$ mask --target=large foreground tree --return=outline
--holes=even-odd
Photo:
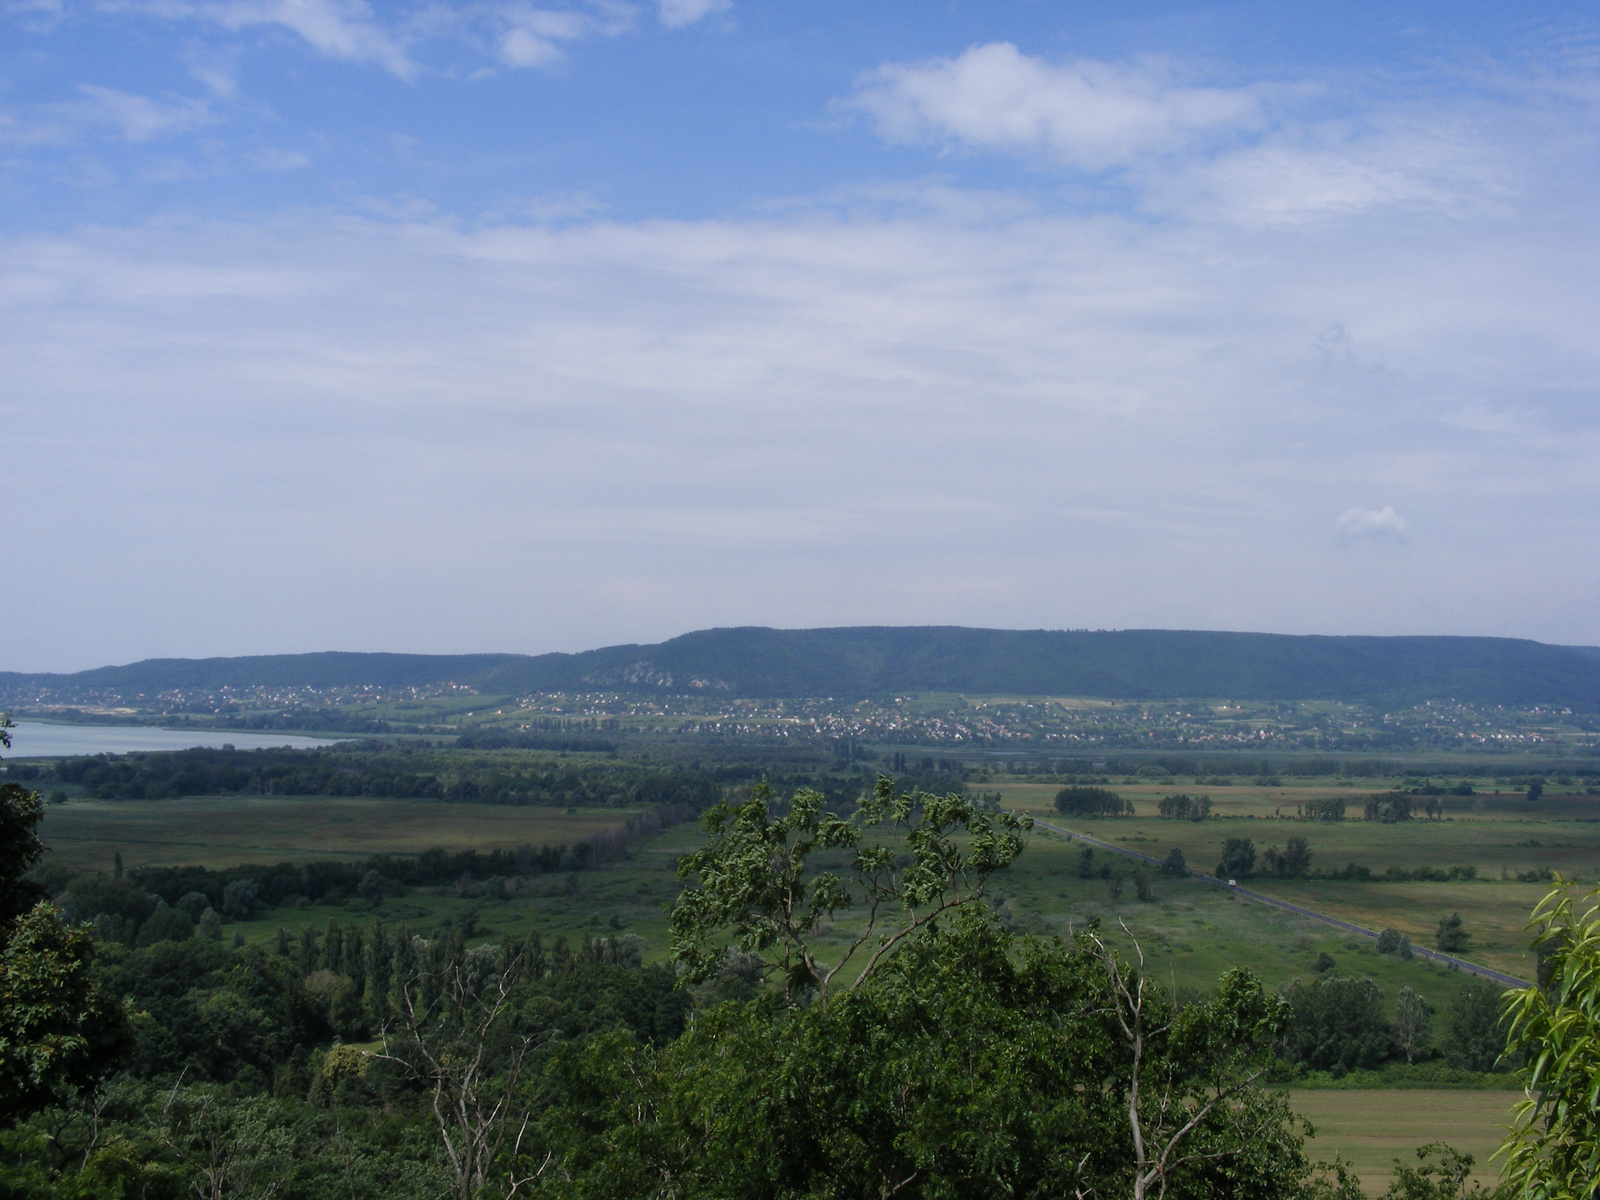
[[[726,1004],[701,1014],[681,1039],[657,1052],[618,1035],[556,1064],[562,1094],[542,1135],[555,1154],[547,1185],[561,1195],[784,1200],[832,1196],[972,1200],[1036,1197],[1298,1200],[1328,1192],[1305,1155],[1302,1128],[1282,1092],[1255,1086],[1284,1018],[1281,1002],[1247,972],[1230,972],[1212,997],[1179,1010],[1092,933],[1067,942],[1012,936],[985,913],[976,910],[914,941],[863,983],[823,1005],[791,1006],[779,998]]]
[[[92,1086],[109,1068],[126,1043],[126,1026],[119,1006],[99,992],[88,976],[93,943],[86,927],[68,927],[27,873],[45,852],[36,830],[44,810],[38,795],[13,783],[0,784],[0,1125],[7,1125],[74,1089]],[[9,747],[9,717],[0,717],[0,745]]]
[[[550,1076],[561,1090],[539,1135],[552,1157],[542,1186],[560,1195],[785,1200],[830,1196],[979,1200],[1021,1197],[1293,1198],[1351,1193],[1316,1177],[1284,1095],[1255,1085],[1288,1021],[1285,1006],[1246,971],[1229,972],[1213,996],[1180,1009],[1094,930],[1065,941],[1013,936],[979,900],[988,876],[1021,852],[1022,822],[955,796],[898,795],[884,780],[855,813],[831,814],[816,793],[798,793],[785,810],[765,789],[710,816],[711,843],[684,863],[692,882],[673,917],[676,950],[692,980],[766,964],[782,987],[703,1011],[680,1040],[658,1051],[622,1035],[596,1041],[583,1054],[559,1055]]]

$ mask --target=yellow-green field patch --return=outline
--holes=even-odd
[[[1426,1090],[1305,1090],[1290,1093],[1294,1109],[1311,1120],[1318,1136],[1307,1146],[1312,1157],[1330,1161],[1337,1155],[1352,1165],[1369,1197],[1381,1194],[1389,1184],[1395,1157],[1414,1165],[1416,1147],[1439,1140],[1474,1156],[1477,1180],[1491,1185],[1497,1177],[1497,1167],[1488,1161],[1501,1142],[1510,1112],[1521,1093],[1506,1091]]]
[[[1526,926],[1532,908],[1549,892],[1550,884],[1490,883],[1477,882],[1409,884],[1250,880],[1252,888],[1373,930],[1391,927],[1409,935],[1416,944],[1432,947],[1439,920],[1458,912],[1472,940],[1459,956],[1514,976],[1531,979],[1536,968]]]
[[[1181,850],[1189,868],[1208,875],[1217,866],[1225,838],[1244,837],[1255,843],[1259,863],[1269,847],[1284,848],[1291,837],[1303,837],[1311,844],[1313,870],[1339,869],[1352,862],[1379,876],[1369,880],[1248,880],[1251,887],[1371,929],[1396,928],[1420,945],[1431,946],[1439,920],[1459,911],[1471,939],[1462,957],[1525,978],[1532,968],[1525,925],[1532,908],[1549,889],[1548,883],[1517,882],[1517,874],[1544,867],[1574,879],[1595,880],[1600,856],[1600,799],[1578,796],[1536,809],[1504,797],[1444,797],[1454,808],[1449,820],[1381,823],[1358,819],[1366,792],[1327,786],[1199,788],[1170,785],[1110,785],[1136,805],[1134,817],[1090,819],[1058,817],[1052,808],[1057,785],[1026,783],[1002,787],[1005,804],[1160,860],[1173,848]],[[1216,815],[1204,821],[1166,820],[1153,815],[1161,796],[1177,791],[1210,793]],[[1307,799],[1341,793],[1357,819],[1331,822],[1296,819],[1295,808]],[[1475,867],[1477,879],[1448,882],[1392,882],[1382,878],[1389,869]]]

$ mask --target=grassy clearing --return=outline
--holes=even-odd
[[[562,810],[538,807],[449,804],[432,801],[285,797],[201,797],[152,801],[79,801],[48,807],[40,832],[54,860],[76,869],[110,869],[114,854],[121,851],[126,866],[181,865],[229,866],[251,861],[300,862],[328,859],[359,859],[377,853],[414,854],[436,846],[451,850],[509,848],[525,845],[569,845],[626,821],[635,812],[618,808]]]
[[[1181,988],[1210,989],[1223,972],[1233,966],[1249,967],[1275,989],[1296,977],[1308,977],[1319,953],[1330,953],[1342,973],[1372,976],[1393,1003],[1401,986],[1412,987],[1441,1008],[1467,980],[1462,974],[1415,958],[1408,962],[1378,953],[1372,939],[1344,934],[1318,922],[1270,908],[1195,880],[1155,878],[1153,902],[1140,903],[1129,883],[1114,904],[1105,880],[1078,878],[1075,871],[1081,844],[1041,830],[1015,865],[993,882],[1001,913],[1016,928],[1042,934],[1067,934],[1097,919],[1103,934],[1132,951],[1136,940],[1153,975]]]
[[[1492,882],[1408,884],[1365,883],[1355,884],[1251,880],[1253,888],[1369,928],[1393,927],[1410,936],[1415,943],[1431,946],[1439,919],[1458,911],[1473,940],[1459,956],[1517,977],[1531,979],[1537,965],[1528,945],[1527,920],[1534,905],[1548,892],[1550,885]]]
[[[1480,872],[1478,880],[1446,883],[1251,880],[1254,888],[1373,929],[1391,926],[1430,946],[1438,920],[1458,910],[1474,939],[1463,957],[1524,978],[1533,970],[1525,929],[1528,914],[1548,885],[1502,879],[1533,867],[1548,867],[1572,878],[1594,879],[1600,852],[1600,799],[1566,797],[1530,809],[1526,801],[1492,797],[1445,798],[1454,808],[1448,820],[1381,824],[1357,820],[1326,822],[1293,819],[1294,807],[1308,798],[1339,794],[1356,807],[1367,792],[1327,787],[1263,788],[1188,788],[1127,785],[1116,789],[1135,802],[1136,816],[1081,824],[1092,835],[1159,858],[1177,846],[1193,870],[1209,871],[1218,860],[1227,837],[1249,837],[1261,851],[1299,835],[1309,840],[1317,867],[1337,867],[1353,861],[1380,874],[1389,867],[1472,865]],[[1163,820],[1151,815],[1161,796],[1179,790],[1208,792],[1219,815],[1202,822]],[[1002,788],[1006,803],[1038,816],[1053,817],[1054,784],[1018,784]]]
[[[1290,1093],[1294,1109],[1311,1120],[1318,1134],[1308,1147],[1313,1157],[1330,1160],[1337,1155],[1350,1163],[1361,1178],[1366,1195],[1376,1196],[1387,1188],[1396,1156],[1413,1164],[1415,1147],[1440,1140],[1474,1156],[1477,1180],[1492,1185],[1498,1169],[1487,1161],[1499,1145],[1517,1093],[1457,1091],[1297,1091]]]

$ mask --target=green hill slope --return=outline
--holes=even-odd
[[[1600,659],[1590,648],[1553,646],[1519,639],[1454,637],[1340,637],[1192,631],[1021,631],[944,627],[864,627],[800,630],[746,627],[697,631],[654,645],[623,645],[575,654],[450,656],[330,653],[194,660],[162,659],[65,675],[0,674],[0,702],[20,703],[42,691],[150,696],[160,692],[270,686],[422,686],[454,681],[490,693],[590,690],[719,694],[750,697],[829,696],[845,700],[931,690],[989,694],[1062,695],[1115,698],[1337,699],[1381,703],[1450,698],[1480,704],[1548,704],[1600,712]]]

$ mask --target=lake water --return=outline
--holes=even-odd
[[[137,726],[59,724],[18,720],[11,731],[12,749],[4,754],[10,757],[48,757],[143,751],[166,751],[193,748],[219,748],[228,743],[241,750],[278,747],[311,748],[325,746],[340,739],[256,732],[201,730],[175,730]]]

